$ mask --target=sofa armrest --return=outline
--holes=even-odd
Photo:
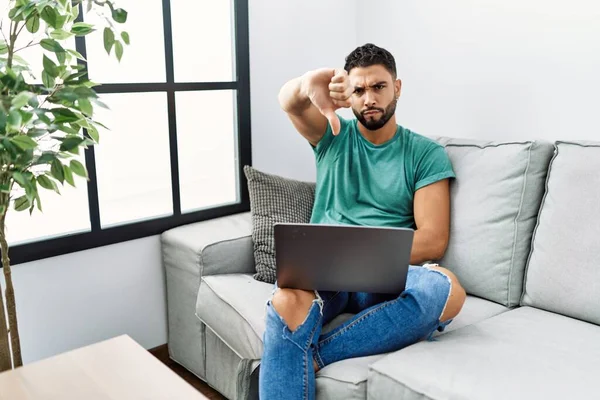
[[[255,273],[255,266],[251,233],[252,225],[250,212],[246,212],[182,226],[164,232],[161,236],[162,249],[165,268],[177,268],[186,271],[199,278],[209,275],[239,273]]]
[[[165,272],[167,296],[168,336],[169,357],[206,381],[206,353],[205,326],[196,316],[196,304],[201,278],[208,275],[239,273],[255,273],[255,268],[251,235],[251,213],[238,214],[178,227],[165,232],[161,236],[162,254]]]

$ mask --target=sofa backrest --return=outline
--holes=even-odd
[[[543,200],[534,234],[531,253],[527,268],[524,293],[521,304],[540,308],[600,325],[600,146],[600,142],[557,142],[557,151],[549,168],[546,193]]]
[[[511,307],[518,305],[522,294],[523,277],[533,232],[544,191],[547,168],[554,152],[554,145],[544,141],[494,142],[440,137],[435,139],[444,146],[451,160],[457,177],[451,184],[451,232],[449,245],[444,257],[438,262],[455,273],[468,293]]]

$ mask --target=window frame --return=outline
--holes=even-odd
[[[238,213],[250,211],[250,204],[247,184],[243,171],[243,165],[251,165],[250,77],[249,66],[249,39],[248,0],[232,0],[234,17],[235,70],[236,80],[227,82],[192,82],[188,83],[174,82],[174,59],[170,0],[162,0],[163,10],[163,26],[165,41],[166,82],[156,83],[108,83],[94,88],[100,94],[152,92],[161,92],[167,95],[172,196],[173,204],[173,215],[103,228],[101,227],[95,156],[93,145],[85,151],[85,159],[90,179],[87,183],[90,224],[90,232],[68,234],[32,242],[10,246],[10,256],[12,265],[33,261],[160,234],[167,230],[183,225]],[[179,162],[178,157],[175,95],[177,91],[236,90],[237,114],[235,118],[237,123],[238,179],[238,192],[240,196],[238,203],[204,209],[182,214],[179,175]],[[87,59],[85,37],[76,37],[76,49]],[[83,11],[78,18],[82,19]]]

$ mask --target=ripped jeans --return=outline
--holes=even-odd
[[[315,292],[316,296],[303,323],[294,331],[290,331],[283,319],[275,310],[269,299],[266,306],[266,328],[263,338],[264,348],[259,373],[259,396],[261,400],[282,399],[315,399],[315,377],[313,358],[320,368],[340,360],[396,351],[424,339],[430,339],[435,330],[442,331],[451,321],[440,321],[450,294],[451,280],[439,271],[428,268],[431,264],[423,266],[409,266],[405,291],[399,295],[356,292]],[[321,335],[321,328],[341,313],[351,313],[355,315],[329,332]]]

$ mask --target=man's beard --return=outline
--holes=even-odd
[[[354,108],[352,109],[354,114],[360,123],[367,129],[373,131],[377,130],[381,128],[391,119],[394,114],[396,109],[397,100],[395,97],[386,108],[385,110],[381,108],[377,108],[375,107],[366,109],[362,112],[357,112]],[[372,119],[367,120],[363,114],[370,111],[377,111],[381,112],[381,116],[378,120]]]

